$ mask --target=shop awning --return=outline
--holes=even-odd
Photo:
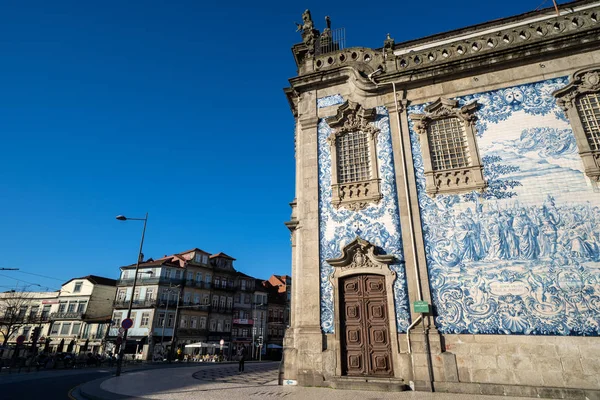
[[[194,343],[185,345],[186,348],[220,348],[221,346],[220,344],[197,342],[199,343]],[[223,345],[223,348],[228,348],[228,346],[227,345]]]

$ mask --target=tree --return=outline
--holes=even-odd
[[[21,292],[11,291],[0,294],[0,332],[3,338],[3,345],[6,345],[10,337],[12,336],[24,325],[37,322],[36,318],[27,314],[28,309],[31,304],[33,297],[29,292]]]

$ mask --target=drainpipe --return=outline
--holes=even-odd
[[[411,240],[411,248],[414,259],[414,270],[416,279],[417,297],[419,301],[423,300],[421,283],[418,266],[418,257],[416,249],[416,238],[414,232],[414,227],[412,205],[410,198],[410,193],[408,183],[408,171],[403,139],[401,133],[400,113],[397,92],[395,82],[391,82],[393,90],[398,132],[400,141],[400,149],[402,164],[402,172],[404,175],[404,193],[407,200],[407,205],[409,229]],[[433,371],[432,367],[431,354],[428,337],[429,328],[425,324],[425,320],[422,313],[407,329],[407,333],[408,353],[411,354],[410,335],[410,331],[421,319],[423,327],[423,334],[430,386],[432,392],[434,391],[433,378]],[[379,68],[367,76],[368,78],[376,87],[380,85],[375,81],[374,76],[383,72],[382,68]]]

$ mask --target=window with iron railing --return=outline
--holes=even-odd
[[[583,126],[586,138],[592,151],[596,151],[600,150],[600,93],[596,92],[588,93],[579,97],[576,103],[579,116]]]
[[[338,183],[344,183],[364,181],[371,179],[371,170],[369,149],[368,138],[367,134],[361,131],[350,132],[338,137],[337,145],[338,165]]]
[[[434,171],[466,167],[471,165],[471,159],[465,130],[462,128],[461,123],[458,118],[454,117],[432,121],[429,127],[429,138],[430,154]]]

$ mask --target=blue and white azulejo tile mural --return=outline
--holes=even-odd
[[[325,120],[321,120],[318,127],[320,243],[321,322],[323,333],[333,333],[335,308],[333,290],[329,278],[334,269],[324,260],[340,257],[343,248],[358,236],[381,248],[385,253],[396,257],[398,262],[389,266],[397,275],[393,286],[396,312],[396,323],[399,332],[404,332],[410,323],[410,319],[399,216],[393,160],[392,146],[388,110],[384,107],[376,107],[377,117],[373,123],[379,130],[377,145],[377,153],[383,199],[377,204],[372,204],[366,208],[356,212],[341,208],[337,209],[332,206],[331,169],[331,151],[327,139],[332,132]]]
[[[317,108],[322,108],[334,105],[338,105],[343,103],[344,102],[343,97],[339,94],[334,94],[336,95],[325,96],[327,97],[322,97],[317,99]]]
[[[438,329],[445,333],[531,334],[548,335],[598,335],[600,331],[600,198],[583,172],[583,167],[569,123],[551,93],[567,84],[566,77],[457,98],[462,106],[475,100],[482,105],[478,111],[477,139],[489,188],[483,193],[472,192],[460,195],[442,195],[432,198],[426,194],[422,154],[418,134],[411,128],[411,139],[428,269]],[[409,107],[409,113],[422,113],[425,105],[417,105]]]

